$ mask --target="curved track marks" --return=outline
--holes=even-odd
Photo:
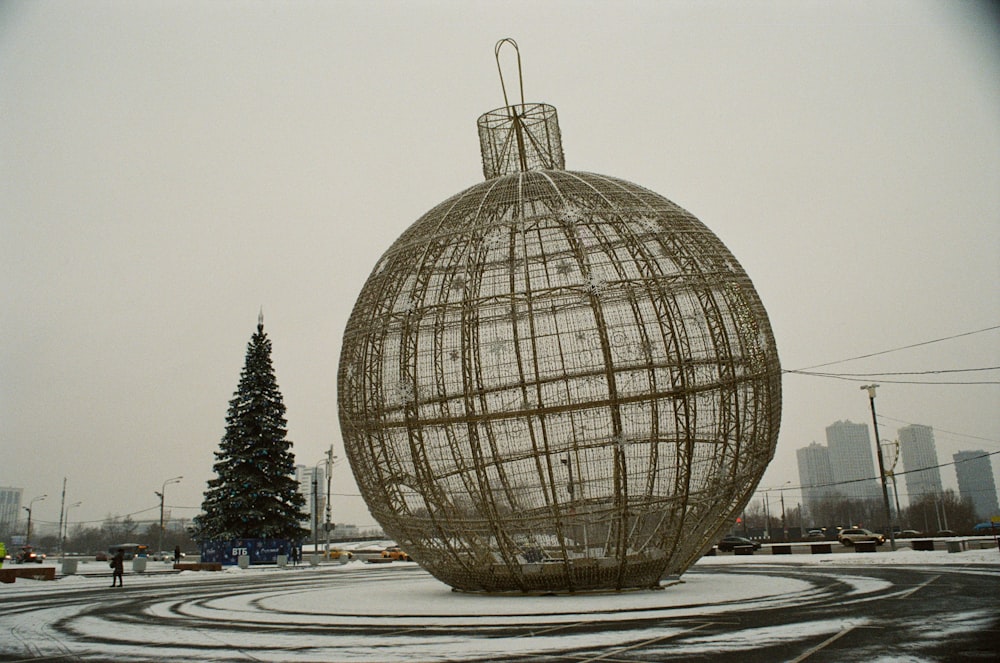
[[[584,596],[487,598],[451,593],[417,567],[351,572],[256,573],[210,576],[195,582],[174,577],[116,590],[75,587],[38,596],[0,596],[0,625],[9,637],[0,639],[0,660],[98,661],[321,661],[327,663],[427,661],[537,661],[541,662],[717,660],[766,661],[845,661],[887,654],[924,659],[972,660],[995,655],[1000,636],[1000,569],[989,567],[785,567],[747,565],[691,570],[681,584],[656,592]],[[713,601],[713,595],[736,598]]]

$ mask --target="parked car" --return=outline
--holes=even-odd
[[[44,553],[38,553],[30,546],[23,546],[18,552],[13,561],[17,563],[42,563],[46,557]]]
[[[132,543],[124,543],[111,546],[108,551],[112,556],[120,550],[122,551],[125,560],[130,560],[136,557],[148,557],[149,553],[148,546],[142,544]]]
[[[388,558],[394,561],[412,561],[411,557],[397,546],[393,546],[385,549],[382,553],[382,558]]]
[[[352,560],[355,557],[351,551],[342,550],[337,548],[331,548],[328,553],[328,558],[332,560],[339,560],[343,558],[348,561]]]
[[[921,536],[921,532],[911,529],[906,529],[901,531],[898,535],[899,538],[915,538]]]
[[[154,561],[172,561],[174,558],[174,551],[159,551],[161,552],[155,553],[150,557]],[[187,555],[181,551],[180,558],[183,559]]]
[[[845,546],[852,546],[857,543],[866,542],[873,542],[879,545],[885,544],[885,536],[880,533],[876,533],[863,528],[849,528],[841,531],[838,536],[838,540]]]
[[[351,550],[354,559],[367,563],[373,562],[378,563],[385,561],[391,562],[392,559],[384,560],[382,556],[384,549],[382,546],[367,546],[365,547],[355,548]]]
[[[726,552],[732,551],[737,547],[750,546],[755,550],[760,549],[761,545],[760,543],[744,537],[734,536],[727,536],[718,542],[717,547],[719,551]]]
[[[109,554],[103,551],[100,551],[94,554],[95,561],[109,561]]]
[[[807,532],[806,538],[809,540],[822,540],[826,538],[824,532],[820,529],[812,529]]]
[[[935,535],[937,537],[953,537],[958,536],[957,533],[951,530],[946,529],[938,531]]]

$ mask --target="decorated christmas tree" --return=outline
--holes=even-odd
[[[239,385],[229,405],[226,430],[216,454],[214,469],[217,476],[209,481],[202,506],[203,513],[195,519],[198,539],[202,541],[244,538],[258,538],[299,540],[308,533],[298,524],[309,517],[302,511],[304,500],[294,476],[294,457],[287,435],[284,403],[275,376],[271,360],[271,343],[263,329],[263,318],[261,314],[256,331],[249,343]]]

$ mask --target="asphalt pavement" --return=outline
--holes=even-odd
[[[0,661],[302,661],[390,663],[396,661],[534,661],[545,663],[652,661],[830,662],[866,660],[959,661],[997,660],[1000,650],[1000,565],[930,566],[838,566],[833,554],[828,565],[742,563],[692,568],[683,578],[692,586],[720,587],[744,584],[752,587],[793,583],[794,593],[763,592],[736,600],[705,595],[679,606],[667,599],[650,608],[647,593],[635,593],[636,607],[617,597],[608,610],[582,609],[583,599],[553,600],[551,613],[430,615],[413,602],[426,589],[440,584],[414,563],[388,568],[354,562],[351,567],[232,573],[201,573],[195,582],[162,574],[140,578],[127,574],[124,588],[112,589],[94,579],[65,578],[52,583],[38,583],[39,591],[0,592]],[[374,600],[384,611],[351,609],[363,596]],[[670,599],[670,587],[659,594]]]

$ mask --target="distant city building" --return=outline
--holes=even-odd
[[[971,499],[977,518],[985,520],[995,516],[1000,516],[1000,510],[990,457],[985,451],[980,450],[974,451],[961,451],[953,455],[961,499]]]
[[[326,496],[326,474],[323,466],[314,466],[296,465],[296,479],[299,484],[299,489],[305,500],[305,510],[309,515],[308,521],[300,522],[301,526],[311,530],[314,522],[318,524],[321,532],[325,518]],[[313,488],[314,482],[316,487],[316,500],[313,499]]]
[[[20,514],[23,492],[23,488],[7,487],[0,487],[0,527],[13,529],[15,528]]]
[[[799,481],[802,488],[803,502],[806,510],[811,518],[817,513],[819,505],[835,495],[834,477],[830,460],[829,450],[826,446],[813,442],[809,446],[801,448],[796,451],[798,465]]]
[[[360,534],[359,528],[355,525],[351,524],[336,524],[332,533],[333,538],[346,539],[357,538]]]
[[[901,457],[903,464],[906,489],[911,504],[926,496],[938,496],[943,492],[943,488],[933,431],[929,426],[914,424],[903,427],[898,430]]]
[[[880,500],[881,490],[873,458],[873,448],[869,434],[868,426],[864,424],[856,424],[849,421],[839,421],[826,428],[827,445],[829,450],[831,467],[838,492],[852,500]]]

